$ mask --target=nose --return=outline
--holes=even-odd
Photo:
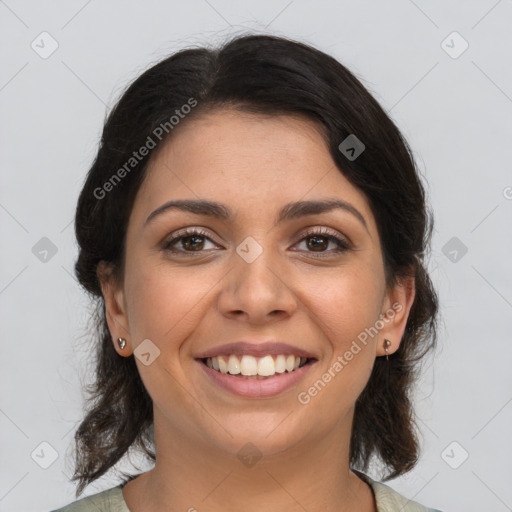
[[[284,319],[290,317],[297,308],[297,300],[295,294],[286,279],[286,274],[277,264],[276,260],[271,258],[270,251],[264,250],[255,260],[250,263],[246,261],[237,253],[233,253],[233,263],[231,269],[224,277],[222,287],[218,297],[218,307],[221,314],[232,319],[240,319],[252,324],[266,323],[275,319]]]

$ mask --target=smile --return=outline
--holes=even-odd
[[[243,377],[263,378],[287,372],[290,373],[305,365],[309,360],[308,358],[285,354],[273,355],[268,354],[261,357],[257,357],[249,355],[238,356],[234,354],[205,358],[201,360],[210,368],[224,374],[236,375]]]
[[[259,399],[270,398],[281,394],[298,386],[300,382],[318,360],[313,358],[308,358],[281,354],[276,356],[268,355],[259,358],[248,355],[239,356],[231,355],[200,358],[196,360],[209,382],[230,393],[246,398]]]

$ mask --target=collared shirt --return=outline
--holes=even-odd
[[[377,506],[377,512],[442,512],[438,510],[426,507],[399,494],[387,485],[372,479],[367,475],[355,470],[351,470],[369,484],[374,494]],[[122,493],[122,488],[125,484],[124,483],[117,486],[93,495],[86,497],[57,510],[50,512],[130,512]]]

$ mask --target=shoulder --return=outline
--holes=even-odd
[[[441,511],[424,506],[401,495],[385,484],[374,480],[367,475],[355,470],[351,470],[368,483],[374,492],[376,500],[378,512],[394,512],[395,510],[399,510],[403,512],[441,512]]]
[[[81,499],[63,507],[49,512],[130,512],[124,500],[122,492],[122,484],[96,494]],[[370,485],[375,495],[378,512],[393,512],[398,509],[403,512],[442,512],[438,510],[426,507],[401,495],[385,484],[374,480],[367,475],[356,470],[352,470]]]
[[[124,500],[122,492],[122,483],[114,487],[106,490],[86,497],[50,512],[130,512]]]

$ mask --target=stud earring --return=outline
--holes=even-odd
[[[385,348],[386,358],[387,362],[389,360],[388,353],[388,348],[391,344],[391,342],[389,340],[385,339],[385,344],[384,342]]]
[[[117,341],[119,346],[121,350],[125,348],[126,344],[126,340],[123,338],[119,337]]]

